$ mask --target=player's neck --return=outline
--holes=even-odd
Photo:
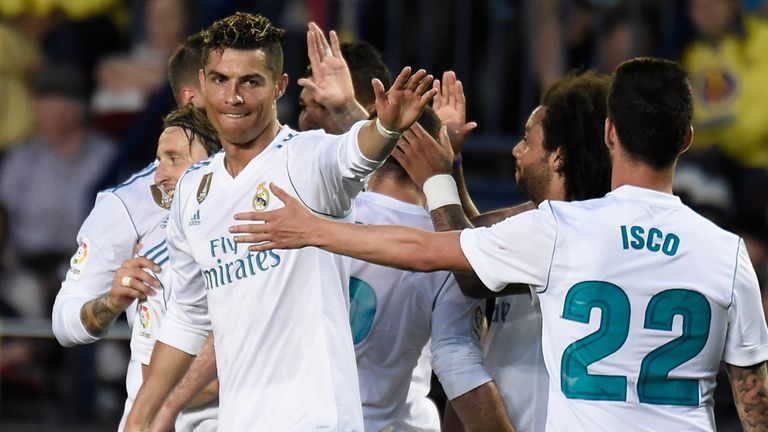
[[[253,141],[243,144],[233,144],[222,139],[222,147],[225,153],[224,163],[227,170],[234,179],[248,164],[252,160],[267,148],[280,131],[281,126],[277,120],[276,120],[266,127],[263,132],[256,137]]]
[[[395,199],[406,203],[420,206],[424,206],[425,200],[423,193],[420,190],[411,180],[397,180],[391,176],[374,174],[370,179],[367,188],[368,191],[377,193],[388,196]]]
[[[628,185],[644,188],[666,193],[673,194],[672,190],[675,164],[671,167],[666,169],[656,169],[644,163],[625,158],[613,157],[611,189],[613,190],[621,186]]]

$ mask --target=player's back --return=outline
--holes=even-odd
[[[543,351],[551,378],[547,430],[706,430],[714,430],[712,393],[720,360],[745,367],[765,359],[764,322],[760,309],[745,310],[744,293],[750,291],[754,274],[740,238],[719,228],[683,205],[676,196],[624,185],[604,198],[577,203],[545,203],[553,213],[557,234],[547,286],[539,288],[544,322]]]
[[[440,430],[437,408],[427,397],[431,368],[429,364],[430,349],[424,349],[430,339],[432,308],[441,289],[449,276],[448,272],[418,273],[404,271],[352,259],[350,291],[352,304],[351,320],[366,430],[381,430],[390,427],[394,430]],[[356,221],[367,224],[401,224],[432,230],[431,220],[423,208],[378,193],[364,192],[356,198]]]

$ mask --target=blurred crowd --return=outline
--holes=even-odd
[[[485,211],[515,195],[512,147],[521,133],[517,126],[537,103],[540,91],[572,70],[594,69],[608,73],[623,60],[646,54],[678,60],[689,72],[695,99],[695,135],[693,147],[682,159],[674,185],[684,201],[721,225],[743,235],[763,287],[768,270],[768,108],[768,0],[418,0],[288,0],[279,2],[264,0],[2,0],[0,8],[0,318],[49,319],[52,303],[76,246],[76,234],[98,190],[115,184],[152,159],[163,116],[175,105],[165,74],[169,55],[190,34],[236,10],[257,11],[287,30],[285,68],[293,81],[279,108],[281,121],[295,126],[299,110],[297,80],[306,68],[305,24],[312,19],[326,30],[336,29],[342,40],[363,39],[381,50],[391,71],[408,64],[437,75],[453,69],[466,86],[468,117],[479,124],[464,149],[464,165],[473,195]],[[52,340],[33,341],[4,337],[0,357],[0,421],[9,414],[8,404],[24,393],[34,397],[67,393],[87,382],[103,382],[121,392],[123,370],[109,371],[110,358],[122,367],[120,344],[95,355],[91,346],[64,355]],[[63,383],[56,371],[86,362],[103,362],[102,376],[79,376]],[[121,395],[115,395],[114,411],[121,411]],[[77,393],[82,401],[99,399]]]

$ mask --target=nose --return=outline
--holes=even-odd
[[[524,145],[525,145],[523,141],[521,140],[513,147],[512,154],[516,159],[519,159],[524,153],[523,149]]]
[[[159,163],[155,172],[154,179],[156,185],[163,185],[169,181],[170,177],[166,165],[167,164]]]
[[[244,99],[239,93],[236,83],[232,83],[232,84],[228,86],[227,92],[227,96],[226,100],[228,104],[235,106],[240,105],[244,103]]]

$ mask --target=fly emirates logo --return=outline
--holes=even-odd
[[[262,251],[254,253],[248,250],[247,255],[236,258],[238,251],[238,244],[231,238],[220,237],[215,239],[209,240],[209,244],[211,257],[215,259],[216,266],[202,270],[207,289],[210,290],[235,283],[241,280],[249,278],[278,266],[281,262],[281,257],[274,251]],[[242,248],[248,245],[241,245]]]

